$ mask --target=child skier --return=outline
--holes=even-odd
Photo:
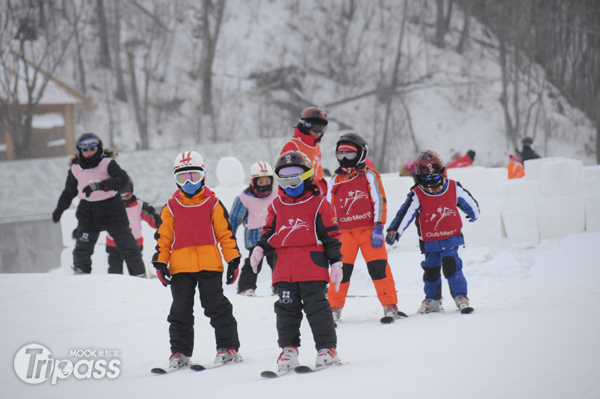
[[[255,272],[260,261],[265,253],[275,252],[274,259],[273,282],[277,289],[279,300],[274,304],[277,317],[278,344],[283,349],[278,359],[278,372],[284,372],[294,369],[298,364],[298,348],[300,344],[300,327],[304,310],[312,331],[317,351],[316,368],[323,367],[340,362],[336,351],[337,339],[330,306],[326,296],[326,286],[329,281],[339,287],[342,274],[342,267],[339,237],[340,235],[333,209],[325,197],[319,194],[319,190],[312,182],[314,171],[311,163],[306,155],[298,151],[289,151],[279,156],[275,169],[281,190],[279,197],[274,200],[268,208],[268,214],[261,237],[251,256],[251,265]],[[331,276],[327,273],[331,264]]]
[[[91,257],[100,232],[106,230],[112,237],[117,248],[127,265],[129,274],[133,276],[146,278],[146,271],[139,248],[132,234],[124,205],[117,194],[118,190],[125,186],[129,179],[127,175],[112,158],[115,154],[109,149],[104,150],[101,139],[93,133],[84,133],[77,142],[78,155],[72,159],[64,189],[58,201],[57,206],[52,215],[53,223],[59,223],[62,214],[70,205],[74,197],[78,196],[80,200],[76,213],[78,221],[75,249],[73,251],[73,270],[76,275],[90,274],[92,269]]]
[[[435,151],[423,151],[415,159],[415,176],[417,183],[412,189],[387,230],[386,242],[390,245],[397,241],[402,233],[416,216],[421,249],[426,259],[420,264],[424,270],[423,279],[424,283],[425,299],[417,312],[422,313],[436,312],[442,310],[441,279],[441,271],[448,281],[450,291],[458,309],[465,313],[471,311],[467,294],[467,282],[462,271],[462,261],[458,255],[458,247],[465,243],[461,232],[462,222],[457,207],[466,213],[469,220],[473,223],[480,215],[478,203],[458,182],[445,178],[445,163]]]
[[[147,223],[154,229],[156,229],[160,219],[151,205],[146,202],[136,198],[133,192],[133,181],[129,179],[128,184],[119,191],[122,200],[126,210],[132,233],[137,242],[138,247],[141,253],[143,252],[143,241],[141,220],[143,220]],[[115,244],[114,239],[107,233],[106,242],[106,251],[108,255],[108,262],[109,266],[108,271],[109,274],[123,274],[123,259]]]
[[[234,201],[230,217],[230,221],[234,236],[242,223],[245,227],[245,245],[251,254],[260,237],[267,213],[267,208],[278,195],[277,190],[273,190],[274,178],[273,168],[268,163],[262,162],[257,162],[252,165],[250,169],[250,184]],[[246,296],[256,296],[255,292],[256,288],[257,274],[254,273],[250,264],[250,256],[244,262],[239,279],[237,293]],[[272,269],[272,257],[270,254],[267,258],[267,262]],[[260,272],[263,262],[259,262],[257,271]],[[273,287],[274,294],[277,293]]]
[[[194,151],[188,151],[180,154],[175,158],[173,172],[178,189],[161,211],[161,223],[157,231],[157,251],[153,258],[153,264],[157,271],[157,275],[165,287],[170,284],[173,300],[169,316],[168,316],[171,352],[169,368],[177,368],[189,365],[194,345],[194,299],[197,286],[201,305],[215,331],[217,354],[214,362],[223,364],[241,361],[237,324],[230,301],[224,296],[222,284],[223,267],[221,253],[228,264],[226,284],[230,285],[235,282],[241,257],[235,238],[229,226],[227,210],[211,190],[205,186],[205,164],[201,155]]]
[[[343,278],[338,293],[334,290],[333,286],[329,286],[328,297],[335,323],[340,319],[348,291],[356,257],[360,249],[367,265],[368,272],[372,279],[385,316],[399,318],[407,315],[398,311],[396,288],[391,269],[387,260],[387,252],[385,247],[383,230],[386,220],[387,209],[385,192],[378,173],[375,169],[365,165],[368,151],[368,144],[358,133],[346,133],[339,138],[336,145],[336,157],[340,166],[329,183],[327,198],[334,208],[341,233],[343,264]]]

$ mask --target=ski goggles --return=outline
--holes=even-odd
[[[297,187],[314,174],[314,169],[310,169],[309,171],[303,173],[290,176],[278,176],[278,185],[284,189],[289,188],[295,188]]]
[[[327,125],[325,124],[310,123],[302,119],[300,119],[300,123],[302,123],[311,130],[316,133],[320,133],[324,134],[325,133],[327,129]]]
[[[93,151],[97,149],[100,143],[99,139],[94,138],[91,138],[80,141],[77,145],[78,149],[82,150],[82,152]]]
[[[426,182],[440,181],[439,180],[444,176],[441,174],[430,174],[421,176],[420,175],[420,179]]]
[[[186,182],[197,183],[203,180],[205,176],[205,171],[201,170],[186,170],[188,171],[175,172],[174,176],[176,183],[183,186]]]
[[[339,151],[341,152],[336,152],[336,157],[338,160],[339,161],[343,161],[344,159],[349,160],[353,160],[357,158],[358,154],[358,152],[354,151],[355,152],[351,152]]]

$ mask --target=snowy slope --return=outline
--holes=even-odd
[[[176,396],[268,398],[335,397],[356,398],[381,397],[434,398],[596,398],[600,395],[598,366],[600,322],[592,313],[600,304],[595,247],[600,240],[600,233],[587,233],[558,240],[545,241],[533,248],[505,250],[493,257],[485,248],[467,248],[462,252],[475,314],[459,315],[447,299],[444,314],[416,315],[391,325],[380,325],[381,307],[375,297],[350,297],[338,329],[339,353],[346,365],[313,375],[292,375],[276,380],[261,380],[260,371],[274,368],[279,351],[276,342],[275,321],[266,273],[262,272],[258,290],[262,297],[250,298],[235,295],[233,286],[225,288],[239,325],[243,363],[200,373],[184,370],[165,376],[151,375],[150,368],[164,363],[169,356],[167,316],[170,304],[170,292],[155,279],[141,280],[123,276],[96,275],[75,277],[59,274],[0,275],[1,320],[3,327],[0,333],[1,347],[0,390],[5,398],[129,397],[158,398]],[[55,359],[68,359],[70,349],[99,349],[119,351],[121,374],[115,379],[76,379],[72,376],[53,385],[48,382],[29,386],[17,377],[13,369],[13,359],[20,348],[32,342],[48,347]],[[409,313],[415,312],[422,298],[420,253],[392,250],[390,258],[399,294],[399,308]],[[195,361],[210,363],[215,355],[214,336],[208,321],[197,306]],[[316,354],[307,324],[303,322],[300,358],[302,363],[312,364]],[[370,285],[362,264],[358,265],[352,284],[366,287]]]

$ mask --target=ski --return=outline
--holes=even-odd
[[[348,363],[337,362],[337,363],[326,365],[327,366],[315,367],[313,368],[309,366],[303,365],[296,366],[294,369],[295,373],[302,374],[317,372],[335,366],[341,366]]]
[[[383,324],[390,324],[394,322],[394,321],[398,319],[410,317],[404,313],[400,311],[398,311],[397,315],[393,316],[386,316],[380,319],[380,322]]]
[[[194,371],[200,371],[204,370],[203,366],[200,365],[195,363],[191,363],[193,364],[178,366],[180,367],[169,367],[171,366],[164,367],[160,367],[152,368],[151,371],[154,374],[167,374],[175,371],[180,370],[189,366],[190,369]]]
[[[463,314],[469,314],[473,312],[474,310],[474,308],[470,307],[466,307],[461,309],[460,308],[460,313]]]
[[[285,370],[276,372],[268,370],[264,371],[262,371],[260,375],[261,375],[262,378],[271,379],[278,378],[285,375],[289,373],[290,370]]]

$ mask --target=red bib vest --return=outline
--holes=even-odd
[[[296,247],[303,246],[322,246],[317,237],[315,221],[318,209],[322,201],[327,200],[322,196],[312,196],[305,201],[297,203],[283,203],[279,197],[271,203],[277,215],[276,227],[275,232],[268,240],[269,244],[275,248],[280,248],[288,246],[292,246]]]
[[[217,243],[212,224],[212,213],[218,201],[217,197],[211,196],[201,204],[194,206],[184,206],[175,198],[170,199],[167,204],[174,218],[174,240],[172,246],[172,250],[178,249],[191,246],[208,245],[214,245]]]
[[[316,182],[324,178],[324,172],[323,168],[321,164],[321,153],[320,144],[316,144],[316,146],[312,147],[306,144],[299,139],[295,137],[290,140],[298,147],[298,150],[304,153],[308,157],[312,164],[314,171],[314,176],[312,180]]]
[[[421,209],[420,210],[419,220],[421,231],[421,239],[424,241],[435,241],[450,238],[461,234],[462,220],[459,214],[457,206],[457,200],[456,181],[448,179],[448,189],[442,195],[431,195],[426,193],[418,186],[413,189],[419,200]]]
[[[85,193],[83,193],[83,189],[91,183],[98,183],[108,179],[111,177],[108,172],[108,165],[112,159],[105,156],[96,167],[89,169],[83,169],[79,164],[74,164],[71,166],[71,170],[78,182],[77,188],[79,192],[78,197],[80,199],[92,202],[105,200],[113,197],[116,195],[116,191],[103,191],[101,190],[93,191],[89,197],[86,197]]]
[[[364,174],[359,174],[347,181],[335,183],[331,190],[332,194],[336,196],[335,204],[332,204],[335,210],[340,230],[348,230],[359,227],[374,226],[374,210],[370,194],[368,180]]]
[[[239,196],[241,201],[248,210],[248,224],[246,227],[250,230],[258,229],[263,227],[268,213],[268,207],[278,195],[278,190],[275,188],[269,197],[261,198],[257,198],[243,193]]]

